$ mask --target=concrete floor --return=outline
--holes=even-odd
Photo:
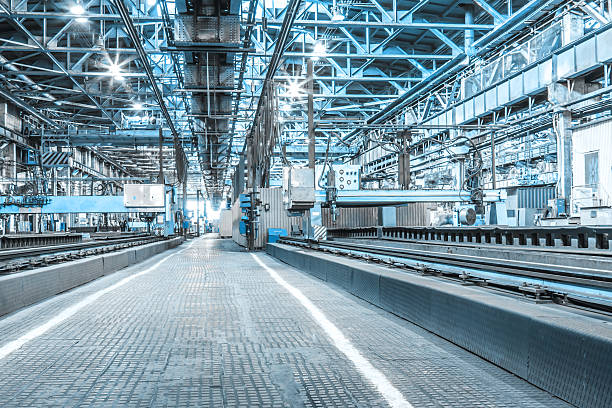
[[[248,407],[253,406],[348,406],[361,407],[400,406],[531,407],[568,406],[563,402],[511,374],[414,325],[258,252],[257,257],[287,285],[303,294],[302,302],[257,261],[229,240],[201,238],[139,264],[0,319],[0,406],[73,406],[96,405]],[[379,386],[383,380],[404,399],[390,400],[389,388]],[[367,364],[357,364],[346,347],[355,349]],[[326,324],[319,315],[306,308],[303,302],[308,302],[328,319]],[[331,332],[345,339],[344,343],[330,337]]]

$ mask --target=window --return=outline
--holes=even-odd
[[[585,153],[584,157],[585,167],[585,185],[589,186],[595,189],[597,188],[599,181],[599,170],[598,151],[593,152]]]

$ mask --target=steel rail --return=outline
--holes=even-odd
[[[156,237],[148,236],[136,236],[138,237],[120,238],[114,238],[78,243],[56,245],[24,248],[12,249],[4,249],[0,250],[0,260],[12,260],[18,258],[24,258],[42,255],[46,255],[61,252],[71,251],[91,248],[122,244],[140,241],[144,241],[148,242],[157,240]]]
[[[397,238],[383,237],[377,240],[399,243],[404,243],[422,245],[428,245],[444,247],[451,247],[496,250],[510,250],[519,252],[523,251],[528,252],[553,254],[568,255],[576,255],[600,258],[612,258],[612,251],[608,250],[596,250],[569,248],[552,248],[529,246],[522,246],[495,244],[470,243],[460,242],[428,240],[421,240]],[[346,237],[348,238],[334,238],[338,240],[361,240],[365,239],[372,240],[372,238]]]
[[[313,248],[326,247],[401,258],[430,262],[452,266],[496,272],[507,275],[527,277],[568,284],[577,284],[590,287],[612,289],[612,272],[609,271],[540,263],[491,258],[470,255],[450,254],[434,251],[429,251],[369,245],[346,244],[327,241],[320,241],[316,243],[295,238],[283,237],[280,242],[305,244]]]

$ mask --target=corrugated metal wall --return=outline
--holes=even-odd
[[[221,210],[219,226],[220,237],[232,237],[232,229],[233,215],[231,209],[225,209]]]
[[[336,222],[332,221],[331,209],[327,208],[322,208],[322,224],[329,228],[349,228],[369,226],[378,226],[378,208],[374,207],[365,207],[361,208],[337,208]]]
[[[572,162],[573,184],[573,196],[577,197],[580,195],[578,189],[590,188],[594,187],[596,198],[604,205],[608,205],[612,204],[612,167],[612,120],[606,120],[586,126],[580,127],[574,130],[572,136]],[[598,177],[599,183],[595,186],[589,186],[585,172],[585,154],[598,152]],[[594,200],[589,200],[591,205]]]
[[[546,208],[548,204],[548,200],[555,198],[556,194],[556,188],[553,186],[532,186],[530,187],[520,187],[516,189],[517,208],[524,208],[541,209]]]
[[[284,228],[289,234],[291,230],[291,225],[297,225],[301,227],[302,223],[302,217],[289,217],[284,207],[282,188],[263,188],[259,190],[262,203],[260,208],[259,227],[259,232],[255,244],[255,248],[264,248],[268,238],[268,228]],[[233,240],[242,246],[246,246],[246,238],[239,233],[239,222],[242,215],[239,206],[239,200],[236,200],[232,207],[233,220],[232,233]],[[267,205],[270,209],[266,210]]]
[[[409,203],[407,206],[397,207],[396,212],[396,220],[398,226],[428,226],[430,223],[430,210],[437,207],[437,203],[427,202],[418,202],[416,203]]]
[[[262,202],[262,206],[260,212],[260,216],[259,233],[256,242],[256,248],[264,248],[268,238],[268,228],[284,228],[289,234],[291,230],[291,225],[302,226],[302,217],[289,217],[283,202],[283,193],[282,188],[262,188],[260,191],[260,197]],[[269,210],[267,211],[263,208],[269,203]]]
[[[338,208],[337,211],[336,223],[332,222],[331,212],[329,208],[322,208],[322,219],[323,225],[329,228],[347,228],[377,226],[382,224],[379,215],[378,207],[365,207],[361,208]],[[420,203],[410,203],[406,206],[396,207],[396,222],[398,226],[428,226],[430,222],[430,209],[435,209],[438,204],[429,202],[424,202]]]
[[[240,207],[239,199],[234,201],[232,208],[232,239],[237,243],[242,246],[247,246],[246,237],[240,234],[239,229],[239,224],[242,213]]]

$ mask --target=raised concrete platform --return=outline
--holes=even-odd
[[[21,308],[48,298],[103,276],[143,261],[161,252],[174,248],[184,242],[181,237],[162,241],[117,251],[102,255],[88,257],[83,259],[17,273],[0,277],[0,316],[13,312]]]
[[[476,287],[467,287],[433,278],[425,277],[348,258],[280,244],[268,244],[267,253],[320,279],[334,284],[358,297],[424,328],[482,357],[575,405],[585,407],[612,407],[612,326],[609,320],[593,318],[553,305],[541,305],[519,300],[515,297]]]
[[[261,253],[256,255],[262,264],[229,240],[200,239],[22,310],[0,319],[0,406],[70,406],[87,405],[112,406],[277,407],[389,407],[385,389],[375,388],[370,371],[356,366],[347,348],[349,344],[402,395],[402,406],[503,407],[568,407],[563,401],[467,351],[407,321]],[[327,318],[328,325],[303,305],[306,300]],[[339,330],[331,337],[328,324]],[[294,291],[298,289],[305,299],[296,298]],[[337,342],[339,334],[346,340]]]

